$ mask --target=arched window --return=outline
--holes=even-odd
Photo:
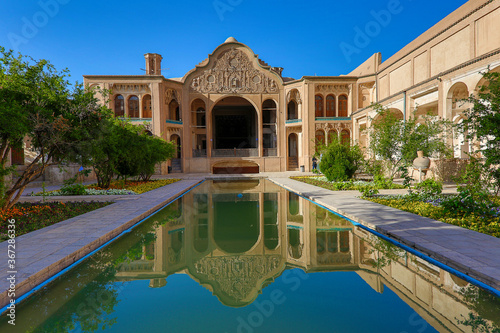
[[[152,118],[152,109],[151,96],[149,95],[145,95],[142,100],[143,108],[143,117],[146,118]]]
[[[129,98],[128,105],[128,116],[132,118],[139,118],[139,99],[138,97],[134,95]]]
[[[326,232],[317,232],[316,236],[317,244],[317,253],[320,254],[324,253],[326,248],[326,239],[325,241]]]
[[[316,145],[320,144],[324,145],[325,143],[325,132],[322,130],[317,130],[315,135],[316,141]]]
[[[349,231],[341,231],[339,232],[340,236],[340,252],[344,253],[348,253],[350,248],[349,242],[350,244],[349,235]]]
[[[176,100],[172,100],[169,105],[170,120],[174,120],[179,121],[180,119],[180,110],[179,105]]]
[[[335,117],[336,115],[336,105],[335,96],[333,95],[328,95],[326,98],[326,117]]]
[[[262,130],[263,136],[263,140],[264,156],[277,156],[277,135],[276,131],[277,113],[277,106],[274,100],[268,99],[263,102],[262,107],[262,118],[263,126]]]
[[[330,130],[328,133],[328,144],[329,144],[335,141],[336,140],[338,140],[338,134],[336,130]]]
[[[192,120],[192,124],[196,127],[201,128],[205,128],[206,126],[206,111],[205,102],[197,97],[191,104]]]
[[[302,239],[302,230],[298,229],[294,229],[290,228],[289,230],[288,228],[288,242],[289,240],[288,252],[291,257],[295,259],[299,259],[302,257],[303,251],[303,247],[304,245]]]
[[[338,106],[339,112],[338,116],[341,117],[348,117],[348,104],[347,100],[348,100],[347,96],[344,95],[340,95],[338,99],[339,107]]]
[[[175,158],[177,158],[177,159],[181,158],[181,140],[179,136],[180,135],[175,134],[171,136],[170,140],[174,142],[176,145],[176,153]]]
[[[115,107],[114,105],[115,116],[120,117],[124,116],[124,97],[121,95],[116,95],[114,101]]]
[[[341,143],[344,144],[350,144],[350,134],[349,130],[343,130],[341,133]]]
[[[316,118],[321,117],[323,117],[323,97],[320,95],[316,95],[315,98],[315,116]]]
[[[288,104],[288,118],[286,119],[291,120],[298,119],[297,105],[295,101],[293,100],[291,100]]]
[[[298,162],[298,138],[296,133],[291,133],[288,138],[288,169],[290,170],[294,170],[298,168],[299,167]]]

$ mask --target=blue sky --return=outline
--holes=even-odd
[[[69,68],[72,81],[82,81],[82,75],[89,74],[117,75],[122,74],[140,75],[145,65],[143,55],[148,52],[161,54],[163,58],[163,75],[167,77],[180,77],[190,70],[230,36],[247,45],[271,66],[284,67],[283,75],[298,78],[307,75],[346,75],[375,52],[380,52],[385,60],[448,14],[466,2],[465,0],[449,1],[424,0],[342,1],[293,1],[230,0],[182,1],[157,0],[146,2],[139,1],[91,0],[3,0],[0,4],[0,45],[37,59],[49,59],[58,69]],[[368,27],[370,34],[362,43],[355,43],[358,31],[365,31]],[[374,12],[381,16],[377,22]]]

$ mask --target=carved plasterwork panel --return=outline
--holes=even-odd
[[[287,104],[292,100],[294,100],[298,103],[296,104],[301,104],[302,102],[301,100],[299,91],[297,89],[293,89],[287,93],[287,98],[286,100]]]
[[[190,90],[201,93],[277,93],[279,89],[277,82],[273,79],[267,77],[262,71],[255,68],[247,55],[242,51],[235,48],[231,48],[223,53],[215,60],[212,68],[205,70],[199,75],[192,79],[190,85]]]
[[[196,276],[203,282],[211,284],[216,295],[226,300],[229,299],[236,302],[251,301],[260,290],[262,281],[272,276],[274,272],[282,267],[282,257],[279,255],[258,255],[256,256],[235,256],[213,257],[205,257],[195,263],[194,267]]]
[[[347,84],[319,84],[315,86],[315,91],[321,93],[331,93],[329,92],[336,93],[349,93],[351,88],[351,86]]]
[[[184,249],[185,248],[182,248],[178,251],[177,252],[171,247],[169,247],[168,252],[168,256],[169,262],[170,264],[174,264],[179,263],[183,261],[185,256]]]
[[[302,127],[300,126],[292,126],[290,127],[286,127],[287,133],[287,135],[293,133],[300,134],[302,131]]]
[[[376,82],[366,82],[368,83],[363,83],[358,86],[362,89],[372,89],[374,87],[375,83]]]
[[[181,104],[181,100],[180,93],[178,93],[175,89],[169,88],[165,88],[165,104],[168,105],[169,105],[172,100],[175,100],[180,106]]]
[[[150,122],[145,123],[143,124],[145,128],[145,130],[152,132],[153,132],[153,130],[152,123]]]
[[[343,129],[347,129],[352,132],[352,123],[342,122],[337,122],[335,123],[316,123],[315,126],[315,130],[324,130],[327,132],[331,130],[336,130],[337,132],[343,130]]]
[[[181,133],[181,128],[172,127],[168,127],[166,131],[167,133],[167,138],[169,138],[173,135],[175,134],[180,135],[178,136],[182,138]]]
[[[151,88],[150,90],[149,84],[111,84],[110,87],[112,89],[113,93],[151,93]]]

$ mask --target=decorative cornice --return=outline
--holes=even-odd
[[[345,93],[349,93],[351,89],[351,85],[347,84],[319,84],[315,86],[315,91],[317,92],[328,93],[332,92],[333,93],[340,93],[344,92]]]
[[[114,83],[110,84],[110,89],[112,89],[113,93],[151,93],[151,88],[150,90],[149,84],[112,84]]]

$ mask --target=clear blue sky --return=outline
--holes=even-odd
[[[124,0],[120,1],[112,0],[2,0],[0,4],[0,45],[37,59],[48,59],[59,69],[68,68],[71,73],[71,81],[82,81],[82,75],[89,74],[117,75],[122,74],[140,75],[145,65],[143,55],[147,53],[160,53],[163,57],[163,75],[167,77],[181,77],[201,61],[229,36],[233,36],[239,41],[246,44],[265,61],[271,65],[285,68],[283,75],[298,78],[307,75],[336,75],[347,74],[375,52],[381,52],[383,59],[387,59],[397,51],[467,1],[406,0],[313,1],[211,0],[201,1],[184,0],[180,1],[154,0],[148,2]],[[362,44],[355,44],[356,28],[363,30],[371,26],[371,37]],[[377,23],[372,13],[387,10],[391,5],[395,13],[383,18],[383,24]],[[356,47],[356,52],[346,57],[340,45]]]

